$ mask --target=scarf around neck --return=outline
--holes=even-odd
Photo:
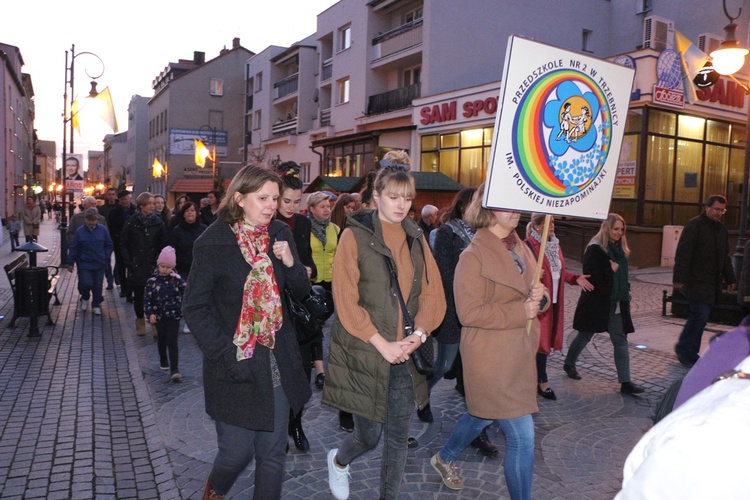
[[[309,214],[309,218],[311,222],[311,231],[316,238],[321,242],[323,247],[327,246],[326,245],[326,232],[327,228],[331,221],[330,218],[323,221],[319,221],[311,214]]]
[[[452,229],[455,234],[462,240],[464,249],[470,244],[474,237],[476,230],[470,225],[462,219],[450,219],[447,223]]]
[[[554,272],[559,272],[561,269],[561,262],[559,256],[559,240],[553,234],[545,246],[545,255],[550,265],[550,269]],[[531,236],[541,244],[541,235],[533,227],[531,230]]]
[[[230,226],[235,235],[241,252],[246,261],[252,268],[245,281],[241,313],[232,342],[237,346],[237,361],[252,358],[257,342],[273,350],[275,343],[275,333],[281,328],[283,321],[280,293],[275,277],[271,260],[268,254],[270,239],[267,226],[253,225],[244,220]]]
[[[610,243],[608,246],[608,255],[610,259],[616,262],[619,266],[617,271],[614,275],[612,293],[610,299],[613,301],[626,301],[630,299],[628,280],[628,265],[627,258],[621,244],[619,243]]]

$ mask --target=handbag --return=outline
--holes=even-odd
[[[305,299],[299,300],[286,286],[284,292],[296,334],[298,343],[303,344],[307,344],[323,336],[322,327],[317,318],[327,313],[327,311],[323,297],[312,291]]]
[[[428,337],[426,341],[419,346],[410,356],[413,361],[417,372],[431,379],[434,372],[434,350],[433,339]],[[404,336],[406,337],[412,333],[414,329],[413,321],[406,305],[399,286],[396,272],[390,259],[386,258],[387,264],[402,311],[404,326]]]

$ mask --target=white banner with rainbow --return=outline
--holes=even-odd
[[[501,107],[496,119],[495,131],[483,205],[489,208],[503,209],[599,219],[606,219],[611,200],[634,75],[634,69],[515,36],[510,36],[500,97]]]

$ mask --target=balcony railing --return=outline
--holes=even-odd
[[[286,77],[278,81],[273,85],[276,90],[276,95],[275,100],[289,94],[298,91],[299,72],[294,74]]]
[[[407,86],[383,93],[370,96],[368,102],[367,115],[372,115],[379,114],[410,107],[413,100],[420,97],[421,89],[421,85],[419,83]]]
[[[287,135],[292,135],[296,134],[297,130],[298,119],[295,116],[295,118],[288,120],[278,122],[272,126],[272,133],[273,137],[279,137]]]
[[[423,21],[421,18],[414,21],[407,23],[387,32],[381,34],[372,39],[373,51],[373,61],[407,49],[422,43],[422,31]]]
[[[329,107],[328,109],[324,109],[320,111],[320,126],[323,127],[325,126],[329,126],[331,122],[331,110]]]
[[[332,76],[332,60],[330,58],[323,62],[321,70],[321,79],[320,77],[321,82],[329,80]]]

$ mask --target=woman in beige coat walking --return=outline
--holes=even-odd
[[[534,426],[531,414],[537,412],[535,359],[541,329],[537,317],[542,311],[541,303],[546,290],[541,283],[531,284],[536,262],[528,247],[522,243],[515,230],[520,217],[519,212],[481,208],[484,188],[482,184],[469,209],[468,220],[478,230],[472,242],[461,255],[455,272],[454,291],[457,312],[462,325],[460,346],[468,412],[457,422],[452,435],[441,451],[432,457],[431,463],[449,489],[461,489],[463,483],[455,468],[454,461],[488,424],[497,421],[506,437],[506,450],[504,473],[510,497],[514,499],[530,499],[534,460]]]

